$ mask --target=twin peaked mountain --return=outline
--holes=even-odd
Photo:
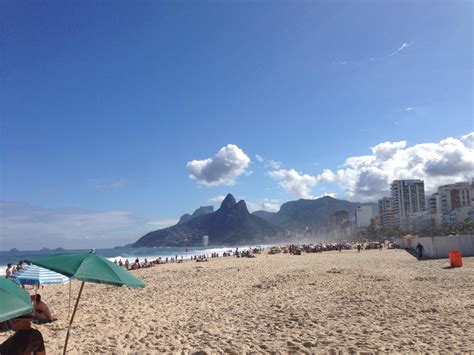
[[[142,237],[131,246],[140,247],[202,245],[204,235],[209,236],[209,245],[243,245],[270,242],[280,234],[284,234],[288,231],[303,231],[307,228],[318,229],[326,226],[330,214],[340,210],[345,210],[353,215],[355,210],[361,204],[335,199],[327,196],[314,200],[305,200],[291,201],[282,205],[278,213],[259,211],[250,214],[244,200],[237,202],[232,195],[228,194],[217,211],[211,206],[200,207],[192,215],[186,214],[182,216],[178,224],[167,228],[151,232]]]
[[[236,245],[261,242],[266,237],[270,237],[276,235],[277,229],[268,222],[261,218],[250,214],[244,201],[242,200],[237,203],[232,195],[228,194],[217,211],[213,212],[213,207],[202,207],[195,212],[192,216],[188,215],[182,216],[179,223],[171,227],[151,232],[139,239],[133,246],[138,247],[169,246],[202,245],[204,235],[208,235],[210,245]]]

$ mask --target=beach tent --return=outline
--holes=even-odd
[[[0,322],[1,322],[24,315],[30,313],[32,310],[32,305],[29,294],[28,292],[17,285],[9,279],[5,278],[0,278]]]
[[[61,284],[65,284],[69,282],[69,277],[53,271],[49,270],[45,268],[34,265],[26,265],[20,269],[16,269],[11,276],[11,279],[18,284],[27,285],[42,285]]]
[[[123,268],[104,258],[93,253],[83,253],[79,254],[63,254],[48,256],[33,260],[33,264],[46,268],[67,276],[72,279],[82,280],[79,292],[69,324],[64,347],[63,354],[66,354],[67,347],[70,331],[82,292],[85,282],[89,282],[105,284],[117,286],[125,286],[133,288],[144,287],[144,283]]]

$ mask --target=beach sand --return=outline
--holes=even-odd
[[[445,268],[450,264],[448,259],[418,261],[404,250],[371,250],[361,252],[346,250],[294,256],[286,254],[272,255],[262,254],[253,259],[232,257],[213,259],[206,263],[190,263],[161,265],[133,272],[146,283],[145,289],[131,289],[86,283],[68,344],[71,353],[94,353],[191,352],[204,351],[208,353],[229,352],[298,352],[319,353],[333,351],[356,352],[463,352],[474,351],[474,258],[463,258],[463,268]],[[51,324],[35,326],[44,336],[48,353],[57,353],[61,351],[66,333],[69,285],[47,286],[39,292],[59,319]],[[72,288],[74,301],[78,291],[79,282],[74,280]],[[1,333],[1,343],[12,333]]]

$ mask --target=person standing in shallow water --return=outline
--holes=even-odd
[[[419,241],[418,244],[417,243],[416,249],[418,253],[418,258],[421,259],[422,259],[423,255],[424,248],[422,244]]]

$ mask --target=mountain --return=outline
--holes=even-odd
[[[178,223],[179,224],[185,223],[186,222],[198,216],[211,213],[214,212],[214,207],[212,206],[201,206],[201,207],[195,210],[192,215],[188,214],[184,214],[180,219]]]
[[[217,211],[198,215],[190,219],[167,228],[151,232],[143,236],[132,245],[136,247],[173,246],[198,245],[202,245],[202,241],[204,235],[208,235],[209,239],[209,245],[233,245],[259,243],[263,242],[266,237],[270,237],[276,235],[278,231],[277,228],[260,218],[249,213],[245,201],[242,200],[237,203],[234,197],[230,194],[228,194]]]
[[[276,213],[274,212],[270,212],[263,210],[257,210],[259,211],[254,211],[252,214],[265,220],[269,222],[271,222],[272,219]]]
[[[295,201],[291,201],[283,204],[278,212],[274,213],[263,211],[254,212],[254,214],[264,219],[268,222],[273,224],[286,230],[297,231],[303,231],[308,227],[314,229],[318,229],[327,225],[330,215],[337,211],[343,210],[348,211],[349,215],[354,215],[356,209],[361,203],[340,200],[327,196],[321,198],[312,200],[302,199]]]

